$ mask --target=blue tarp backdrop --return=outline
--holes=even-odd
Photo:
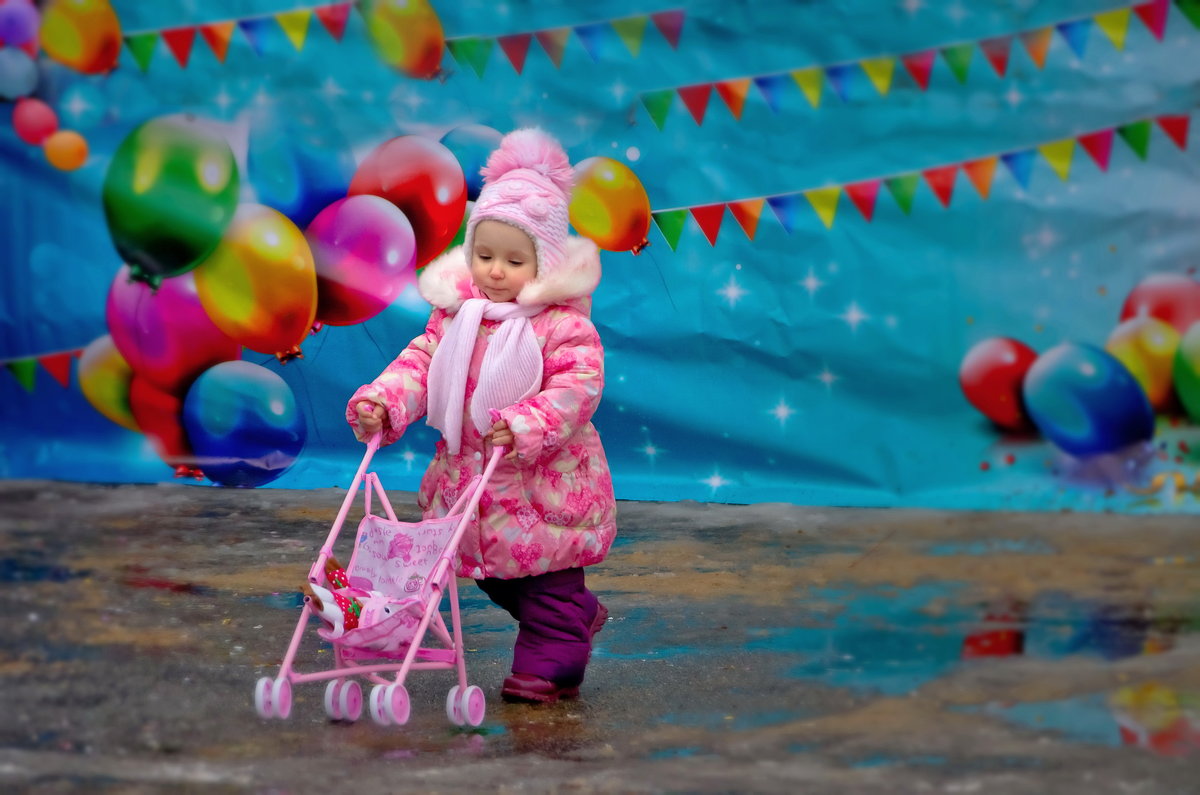
[[[294,0],[113,0],[120,50],[114,67],[93,73],[44,27],[33,94],[88,145],[81,168],[56,168],[50,141],[26,142],[15,102],[0,103],[0,361],[0,476],[127,482],[172,481],[160,441],[191,448],[218,424],[292,428],[294,444],[244,451],[261,466],[283,471],[264,486],[298,488],[347,485],[362,451],[343,421],[344,401],[421,331],[429,310],[407,276],[382,312],[349,325],[326,324],[301,342],[303,357],[281,364],[271,350],[242,347],[236,355],[254,369],[187,372],[170,388],[138,386],[138,361],[188,356],[198,334],[167,344],[161,327],[122,321],[105,308],[189,289],[231,318],[266,317],[292,293],[228,274],[244,264],[233,254],[217,277],[215,255],[165,279],[157,294],[129,277],[119,238],[217,224],[222,248],[239,229],[230,203],[188,220],[188,195],[139,208],[147,122],[164,119],[233,158],[231,203],[272,206],[303,231],[315,212],[345,196],[357,169],[380,145],[400,135],[443,141],[473,181],[475,151],[491,134],[537,124],[560,138],[574,163],[608,157],[634,175],[608,197],[616,229],[648,240],[644,250],[605,251],[593,315],[606,347],[606,392],[597,418],[619,498],[846,505],[1200,512],[1200,285],[1200,144],[1191,121],[1200,97],[1200,3],[1186,2],[893,0],[689,1],[478,0],[312,4]],[[422,422],[376,459],[388,488],[415,489],[436,437]],[[223,179],[219,157],[199,150],[191,183]],[[133,161],[127,205],[110,195],[124,150]],[[985,417],[988,405],[1028,427],[1009,431]],[[236,402],[241,411],[222,420],[206,400]],[[576,222],[580,232],[603,235],[604,217]],[[643,190],[652,218],[631,210]],[[5,60],[0,87],[14,82]]]

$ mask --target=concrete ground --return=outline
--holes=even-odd
[[[339,507],[342,491],[225,490],[179,485],[119,486],[0,481],[0,584],[5,621],[0,630],[0,792],[326,792],[345,786],[360,792],[503,792],[1169,793],[1200,792],[1200,571],[1196,518],[817,509],[787,506],[621,503],[619,544],[589,579],[611,610],[579,701],[543,706],[507,705],[497,698],[515,631],[510,619],[463,582],[470,677],[488,693],[488,717],[476,731],[452,727],[442,707],[452,676],[443,672],[411,673],[412,718],[406,726],[329,722],[322,709],[323,684],[299,685],[290,720],[261,720],[251,704],[254,682],[276,673],[300,611],[297,590]],[[298,667],[319,670],[331,656],[310,631]],[[411,494],[392,495],[403,518],[417,518]]]

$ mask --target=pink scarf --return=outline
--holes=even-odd
[[[470,416],[477,430],[482,434],[493,425],[488,409],[503,409],[540,391],[543,372],[542,353],[529,318],[541,312],[545,306],[523,306],[513,302],[495,303],[483,297],[465,300],[451,321],[431,360],[427,385],[427,424],[442,432],[450,454],[458,454],[460,450],[466,385],[470,363],[482,319],[498,320],[502,323],[488,339],[477,386],[470,402]]]

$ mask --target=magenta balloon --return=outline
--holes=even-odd
[[[202,308],[192,272],[164,279],[156,293],[147,283],[131,280],[129,266],[122,266],[111,286],[107,301],[106,321],[114,343],[136,375],[141,376],[160,389],[182,397],[194,379],[214,364],[240,359],[241,346],[218,328]]]
[[[340,199],[323,209],[310,224],[305,233],[313,255],[318,278],[318,297],[317,320],[330,325],[348,325],[362,322],[380,313],[413,281],[417,252],[413,227],[403,212],[391,202],[378,196],[363,194]]]

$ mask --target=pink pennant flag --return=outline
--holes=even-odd
[[[532,37],[530,33],[504,36],[500,36],[498,40],[501,48],[517,73],[521,75]]]
[[[1133,10],[1157,40],[1161,41],[1164,36],[1170,0],[1149,0],[1151,1],[1134,6]]]
[[[1107,170],[1111,153],[1114,134],[1114,129],[1110,129],[1079,136],[1077,140],[1088,153],[1102,171]]]
[[[709,83],[678,88],[677,92],[698,125],[702,124],[713,86]]]
[[[677,50],[686,13],[682,10],[672,10],[649,15],[652,21],[673,49]]]
[[[922,90],[927,90],[931,73],[937,54],[936,50],[930,50],[902,56],[901,61],[914,80]]]
[[[881,184],[881,180],[875,179],[845,186],[845,191],[864,218],[869,222],[872,220],[874,207]]]
[[[713,205],[699,206],[690,208],[691,213],[709,241],[711,245],[715,245],[723,217],[726,205],[722,203]]]
[[[181,67],[186,68],[196,34],[196,29],[191,27],[163,30],[162,36]]]
[[[951,165],[924,170],[922,173],[929,185],[944,207],[948,207],[951,199],[957,172],[959,167],[956,163]]]

